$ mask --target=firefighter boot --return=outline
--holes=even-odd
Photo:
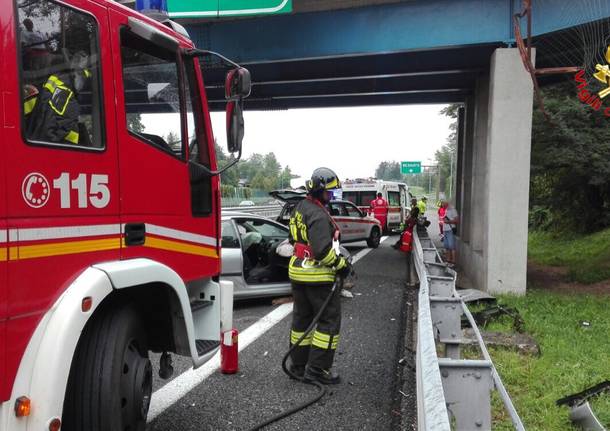
[[[317,382],[326,385],[330,385],[339,384],[341,381],[340,375],[332,370],[328,370],[322,369],[315,367],[308,366],[305,370],[304,379],[309,382]]]
[[[291,379],[295,379],[294,375],[295,376],[299,379],[303,379],[305,372],[305,366],[303,365],[299,365],[291,364],[289,367],[290,377]]]

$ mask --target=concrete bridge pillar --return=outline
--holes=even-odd
[[[466,126],[465,141],[461,152],[463,171],[461,201],[459,205],[463,219],[459,237],[459,259],[468,278],[480,289],[495,293],[525,294],[526,287],[530,156],[533,100],[533,84],[522,63],[518,50],[501,48],[495,51],[491,60],[489,74],[482,74],[478,80],[474,96],[466,106]]]

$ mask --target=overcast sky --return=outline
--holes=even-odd
[[[245,113],[244,158],[253,153],[274,152],[282,166],[289,165],[293,173],[307,178],[316,167],[325,166],[333,169],[343,180],[347,178],[365,178],[374,175],[377,165],[384,160],[427,162],[434,158],[435,151],[445,144],[448,136],[451,119],[438,114],[445,105],[411,105],[403,106],[309,109],[278,111],[251,111]],[[226,150],[226,141],[224,129],[225,113],[212,113],[212,119],[215,135],[222,148]],[[292,180],[295,187],[303,184],[304,179]]]

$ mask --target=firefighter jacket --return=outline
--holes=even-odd
[[[295,254],[291,259],[289,265],[289,276],[292,281],[297,283],[318,284],[332,284],[335,280],[336,272],[347,266],[347,261],[341,256],[337,254],[333,247],[333,240],[337,229],[326,209],[318,202],[308,198],[301,201],[294,210],[289,223],[291,240],[295,244]],[[303,254],[296,251],[305,249]]]
[[[425,201],[424,200],[420,200],[417,204],[417,208],[418,207],[420,212],[420,216],[424,216],[427,209],[427,205]]]
[[[57,75],[51,75],[38,95],[33,98],[29,98],[24,101],[24,112],[27,124],[27,135],[29,139],[49,142],[75,144],[79,144],[79,132],[78,119],[80,111],[80,106],[72,89]]]

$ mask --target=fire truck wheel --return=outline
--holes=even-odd
[[[367,240],[367,245],[371,248],[376,248],[379,246],[380,242],[381,235],[379,230],[377,227],[373,227],[371,230],[370,236]]]
[[[64,408],[62,430],[67,431],[89,430],[110,431],[144,431],[152,390],[152,369],[148,354],[146,335],[142,321],[134,307],[128,304],[114,304],[110,307],[105,307],[101,314],[87,325],[80,339],[70,372]]]

